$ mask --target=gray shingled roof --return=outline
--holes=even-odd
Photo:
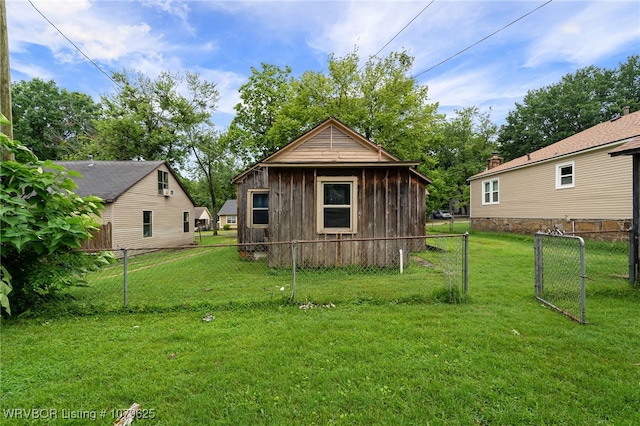
[[[79,196],[83,197],[91,195],[100,197],[106,202],[113,202],[122,194],[150,173],[166,162],[163,161],[95,161],[92,166],[89,161],[57,161],[53,163],[63,166],[68,169],[77,171],[82,174],[82,178],[72,178],[78,186],[74,192]]]
[[[218,213],[218,215],[237,215],[237,200],[233,199],[234,200],[226,200],[225,202]]]

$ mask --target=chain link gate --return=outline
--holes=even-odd
[[[535,295],[536,299],[566,316],[582,324],[586,324],[585,269],[585,248],[584,241],[581,237],[564,235],[558,231],[547,233],[538,232],[535,236],[534,243],[535,269]]]

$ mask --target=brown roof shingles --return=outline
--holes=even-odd
[[[507,162],[501,165],[477,174],[468,179],[472,180],[488,175],[516,168],[532,165],[547,160],[575,153],[620,141],[621,142],[640,135],[640,110],[606,122],[601,123],[553,144],[523,156]]]
[[[636,153],[640,152],[640,137],[636,137],[625,143],[617,147],[613,150],[608,153],[612,156],[623,155],[637,154]]]

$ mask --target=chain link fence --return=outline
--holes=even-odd
[[[534,245],[535,267],[535,296],[539,300],[580,323],[586,323],[586,294],[596,294],[601,291],[608,292],[629,284],[630,277],[629,272],[629,245],[630,237],[628,231],[608,231],[581,233],[565,234],[556,230],[545,233],[540,232],[535,235]]]
[[[535,271],[535,298],[581,324],[586,324],[585,265],[585,249],[584,240],[580,237],[565,235],[536,233],[534,241]]]
[[[307,241],[295,241],[279,243],[198,245],[168,248],[121,249],[116,252],[117,262],[99,271],[86,274],[87,286],[67,289],[78,309],[107,311],[125,309],[136,310],[163,310],[181,307],[198,306],[222,307],[237,304],[251,304],[293,302],[302,306],[329,305],[340,303],[355,303],[435,301],[458,302],[465,300],[468,288],[468,234],[460,235],[443,235],[413,238]],[[330,245],[334,245],[331,251],[325,249]],[[329,252],[334,258],[327,258]]]

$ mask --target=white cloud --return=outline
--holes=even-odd
[[[625,46],[635,46],[636,50],[640,50],[638,43],[640,36],[639,7],[637,2],[621,1],[611,1],[607,2],[591,2],[587,4],[575,2],[559,4],[559,10],[563,12],[558,14],[542,37],[533,40],[529,48],[529,57],[525,65],[535,67],[551,62],[567,62],[582,66],[591,65]]]
[[[235,114],[234,106],[240,102],[239,87],[247,81],[247,77],[230,71],[215,70],[209,69],[211,70],[201,70],[199,71],[202,78],[208,81],[215,82],[220,95],[220,99],[218,105],[218,112],[225,114]]]

